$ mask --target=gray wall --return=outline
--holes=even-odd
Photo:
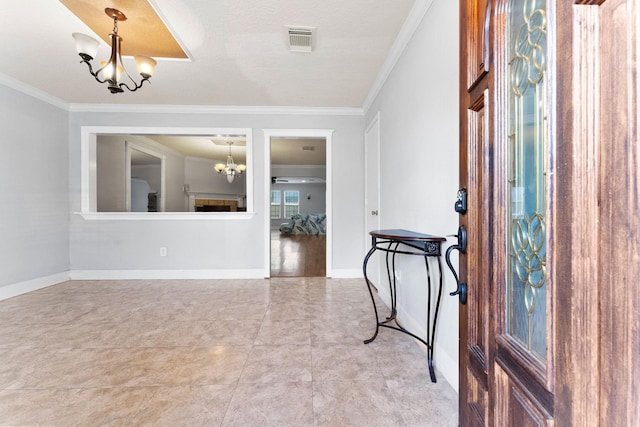
[[[282,165],[272,164],[271,169],[271,177],[316,177],[326,179],[326,165]]]
[[[63,277],[69,268],[68,149],[68,113],[60,109],[0,84],[0,126],[1,131],[0,170],[0,199],[3,203],[0,212],[0,296],[11,296],[15,292],[2,288],[12,285],[26,291],[33,285],[32,281],[46,282],[49,276]]]
[[[333,190],[333,271],[338,275],[358,274],[364,253],[363,236],[363,139],[364,121],[362,116],[346,115],[315,115],[186,113],[182,114],[108,113],[76,112],[70,116],[70,200],[72,212],[80,212],[80,131],[82,126],[127,126],[253,128],[254,206],[256,215],[249,219],[155,220],[88,220],[78,215],[71,215],[70,232],[72,244],[70,250],[71,270],[85,277],[102,277],[106,274],[133,275],[140,271],[148,271],[157,275],[167,272],[174,274],[188,270],[196,273],[222,275],[249,275],[264,271],[264,249],[269,237],[269,230],[265,229],[265,207],[271,194],[265,194],[265,179],[270,179],[270,173],[265,173],[264,166],[266,153],[263,129],[333,129],[333,179],[337,184]],[[168,257],[159,257],[159,246],[168,248]]]
[[[458,186],[458,71],[458,2],[447,0],[434,0],[410,42],[375,100],[366,113],[366,124],[370,123],[376,114],[380,112],[380,183],[380,214],[381,228],[404,228],[434,235],[445,236],[457,232],[458,216],[452,209]],[[426,290],[424,261],[416,257],[398,257],[396,265],[401,277],[398,288],[398,303],[401,320],[408,326],[422,331],[421,336],[426,333]],[[450,384],[457,388],[458,380],[457,366],[458,358],[458,306],[457,299],[447,295],[456,288],[451,272],[445,271],[445,289],[437,333],[435,361],[437,368],[442,371]],[[456,241],[450,238],[445,248]]]
[[[97,166],[96,170],[97,180],[97,211],[102,212],[126,212],[126,203],[125,144],[122,136],[100,136],[96,145],[96,160]]]
[[[165,157],[166,194],[161,194],[161,186],[159,181],[149,178],[149,171],[145,172],[144,167],[132,167],[130,176],[146,179],[152,189],[165,198],[165,212],[185,212],[186,198],[183,188],[185,181],[185,158],[158,144],[149,142],[146,138],[118,135],[100,135],[96,144],[97,158],[97,212],[126,212],[125,168],[126,158],[126,141],[134,143],[138,146],[149,149],[156,153]]]

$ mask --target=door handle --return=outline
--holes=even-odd
[[[445,256],[445,260],[455,279],[457,287],[457,289],[449,294],[451,296],[459,295],[459,303],[465,305],[467,301],[467,285],[465,282],[461,282],[455,270],[452,265],[450,258],[451,253],[453,250],[457,250],[462,254],[466,253],[467,243],[467,235],[465,225],[460,225],[458,229],[457,235],[451,235],[457,237],[458,243],[449,247],[446,251]]]
[[[451,248],[459,250],[462,254],[466,253],[467,243],[467,234],[466,229],[464,225],[460,225],[458,229],[458,233],[452,236],[457,237],[458,241],[458,245],[453,245]]]

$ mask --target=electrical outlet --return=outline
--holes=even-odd
[[[159,250],[159,255],[162,257],[166,257],[167,255],[167,248],[165,247],[160,247]]]

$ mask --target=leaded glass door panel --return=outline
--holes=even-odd
[[[546,351],[546,293],[547,285],[546,264],[547,192],[546,177],[548,144],[547,119],[548,113],[546,92],[548,79],[546,43],[547,33],[547,13],[545,0],[526,0],[509,2],[507,23],[508,63],[507,71],[508,87],[507,196],[507,240],[506,244],[507,260],[507,301],[506,308],[507,334],[535,357],[544,360]]]
[[[493,403],[496,425],[551,425],[553,421],[553,397],[554,389],[552,356],[555,343],[550,339],[552,322],[549,307],[551,303],[551,278],[548,272],[553,267],[549,249],[553,236],[553,213],[548,203],[553,183],[551,165],[555,148],[551,134],[555,113],[549,101],[553,80],[548,40],[554,37],[550,19],[551,0],[504,0],[498,10],[502,25],[496,29],[496,66],[501,71],[494,76],[498,95],[496,102],[496,120],[500,117],[500,125],[496,125],[496,158],[501,162],[496,169],[496,199],[503,201],[496,210],[498,223],[495,234],[500,262],[493,267],[497,293],[494,303],[497,320],[495,327],[495,360],[492,368],[495,382],[495,394]]]

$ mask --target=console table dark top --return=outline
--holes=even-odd
[[[403,229],[386,229],[384,230],[379,230],[371,231],[369,234],[374,237],[393,240],[406,241],[438,242],[443,242],[447,239],[443,237],[420,233]]]

